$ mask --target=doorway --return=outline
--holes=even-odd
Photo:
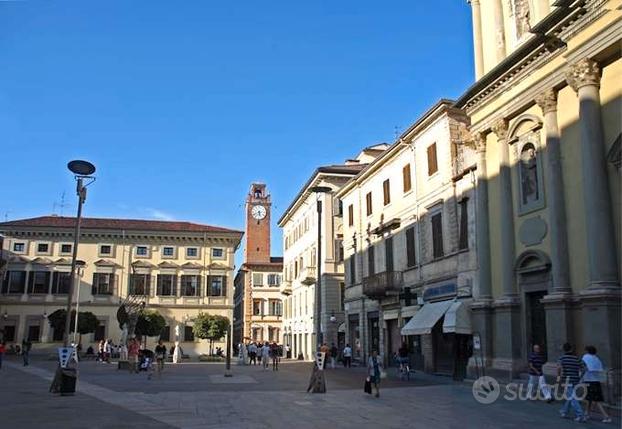
[[[525,294],[526,299],[527,325],[527,337],[528,350],[531,351],[534,344],[540,345],[541,351],[546,355],[547,346],[546,329],[546,315],[544,307],[541,301],[547,293],[546,291],[538,291],[536,292],[530,292]]]

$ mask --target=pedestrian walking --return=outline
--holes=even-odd
[[[330,351],[330,355],[331,369],[335,369],[335,364],[337,359],[338,353],[338,349],[334,343],[332,343],[331,346]]]
[[[343,350],[343,361],[344,367],[349,368],[351,367],[352,355],[352,349],[349,344],[346,344],[345,348]]]
[[[560,410],[560,416],[563,418],[569,418],[569,413],[571,407],[574,411],[575,417],[574,421],[581,422],[585,421],[585,417],[576,395],[577,386],[580,382],[583,363],[573,352],[572,344],[566,343],[563,346],[563,355],[558,359],[557,378],[558,385],[563,382],[565,402]]]
[[[167,349],[163,344],[162,340],[159,340],[157,346],[155,347],[155,351],[156,367],[158,376],[161,377],[164,367],[166,357]]]
[[[529,375],[527,393],[527,397],[530,399],[538,399],[541,392],[544,399],[549,403],[553,401],[552,395],[544,377],[542,369],[546,359],[538,344],[534,344],[532,353],[529,355],[528,362],[528,371]],[[534,386],[537,386],[535,396],[533,395]]]
[[[97,361],[102,362],[104,361],[104,340],[100,340],[98,344],[98,352]]]
[[[261,350],[261,360],[263,368],[263,370],[267,370],[268,369],[270,354],[270,347],[267,341],[266,341],[262,347]]]
[[[26,338],[24,338],[22,342],[22,350],[23,366],[28,366],[29,364],[29,354],[32,347],[32,342]]]
[[[278,349],[278,345],[274,341],[270,347],[270,357],[272,361],[272,370],[274,371],[278,371],[279,354]]]
[[[112,351],[112,341],[109,339],[107,339],[104,344],[104,361],[109,364]]]
[[[330,350],[326,343],[323,343],[320,348],[320,352],[324,353],[324,368],[328,367],[327,366],[327,363],[330,357]]]
[[[128,347],[129,369],[130,373],[139,373],[139,344],[136,339],[132,338],[129,343]]]
[[[258,349],[254,342],[251,342],[249,346],[248,347],[249,361],[249,365],[253,364],[254,365],[258,364],[257,363],[257,353]]]
[[[375,397],[379,398],[379,387],[380,381],[383,371],[381,360],[376,350],[373,350],[371,355],[368,360],[367,371],[368,376],[371,382],[374,387],[376,392]]]
[[[601,380],[603,379],[604,369],[602,362],[597,355],[597,349],[593,346],[587,346],[585,349],[586,353],[583,355],[582,360],[586,370],[583,376],[583,382],[587,384],[587,395],[585,399],[587,402],[585,413],[586,420],[590,418],[592,407],[595,404],[599,410],[603,417],[602,423],[611,423],[611,418],[602,405],[603,400],[604,400],[602,391]]]
[[[6,349],[5,342],[3,341],[1,342],[0,343],[0,370],[2,367],[2,363],[4,355],[6,351]]]

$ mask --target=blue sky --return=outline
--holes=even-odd
[[[64,215],[75,214],[74,181],[64,165],[73,158],[91,160],[99,168],[85,207],[85,216],[188,220],[243,229],[243,202],[251,181],[266,181],[274,200],[273,218],[275,222],[317,165],[343,162],[365,146],[394,139],[396,127],[402,131],[439,98],[456,98],[473,82],[470,10],[466,0],[417,1],[293,1],[181,2],[108,0],[104,2],[66,1],[0,1],[0,196],[1,220],[60,213],[61,194],[66,193]],[[282,254],[277,226],[273,225],[273,254]]]

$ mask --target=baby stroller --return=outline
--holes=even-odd
[[[154,353],[150,350],[141,350],[139,356],[139,371],[144,371],[148,373],[150,379],[154,370],[153,365],[154,357]]]

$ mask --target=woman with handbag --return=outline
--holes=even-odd
[[[383,376],[384,372],[381,360],[376,350],[373,350],[371,355],[368,360],[367,371],[370,382],[374,385],[376,392],[375,397],[379,397],[379,386],[381,377],[384,378]]]

